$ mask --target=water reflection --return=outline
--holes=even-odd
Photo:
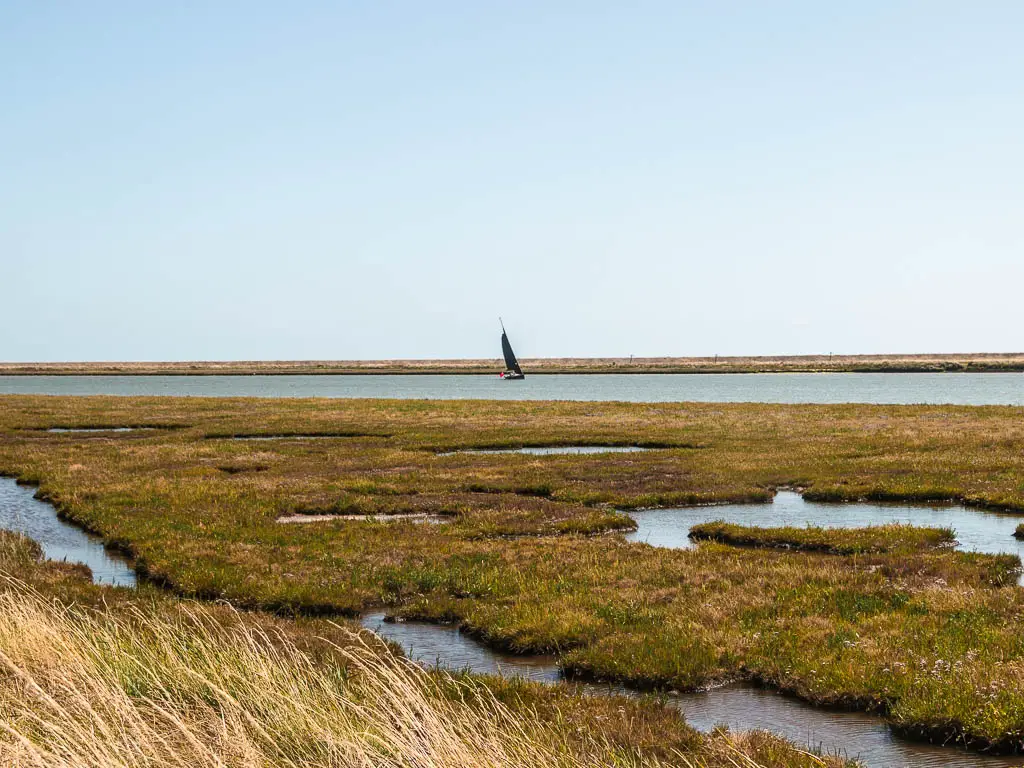
[[[742,525],[763,527],[808,526],[849,528],[901,523],[922,527],[952,527],[962,550],[993,554],[1008,553],[1024,556],[1024,541],[1013,536],[1016,527],[1024,517],[1020,515],[972,509],[957,505],[912,506],[871,503],[819,503],[806,501],[799,493],[781,490],[770,504],[734,504],[633,511],[628,514],[637,522],[637,530],[626,535],[628,541],[641,542],[664,548],[689,548],[695,545],[687,535],[694,524],[718,520]]]
[[[32,488],[17,485],[13,478],[0,478],[0,528],[21,533],[41,544],[46,559],[85,564],[90,568],[96,583],[130,587],[136,585],[136,575],[124,559],[108,553],[100,539],[85,532],[81,528],[60,519],[51,504],[34,498],[34,492]]]
[[[468,449],[444,452],[437,455],[442,456],[448,456],[462,454],[479,454],[483,455],[496,454],[558,455],[617,453],[639,452],[653,449],[645,447],[633,446],[532,446],[528,447],[503,449],[502,448],[486,449]]]
[[[387,639],[399,643],[410,658],[426,665],[438,665],[453,670],[466,670],[481,674],[489,674],[524,677],[536,681],[553,682],[561,678],[554,656],[525,656],[504,654],[488,649],[465,634],[455,626],[436,625],[417,622],[385,622],[385,612],[366,613],[361,622],[364,627]]]

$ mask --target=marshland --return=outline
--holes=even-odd
[[[377,611],[404,620],[456,626],[482,646],[513,655],[549,655],[565,680],[608,682],[651,697],[578,697],[571,688],[487,678],[416,677],[443,693],[443,707],[464,699],[503,733],[507,717],[541,725],[529,748],[558,743],[565,761],[725,761],[742,752],[764,765],[817,764],[788,744],[760,735],[699,734],[685,726],[686,706],[666,707],[658,697],[746,680],[811,704],[876,713],[898,735],[976,751],[1010,753],[1022,750],[1024,643],[1020,630],[1024,599],[1013,527],[1024,515],[1024,429],[1019,408],[1002,407],[361,400],[278,400],[6,396],[0,409],[0,468],[127,560],[141,579],[136,592],[95,587],[73,566],[36,564],[28,543],[18,543],[20,565],[4,568],[58,606],[103,605],[87,618],[119,627],[185,611],[222,611],[247,632],[267,621],[290,638],[285,660],[343,680],[343,673],[297,650],[340,632],[358,632],[357,617]],[[1010,527],[990,552],[951,547],[956,524],[830,527],[750,525],[715,514],[731,504],[753,509],[792,488],[841,515],[846,503],[935,505],[934,515],[1000,515]],[[678,549],[629,540],[646,509],[705,510],[701,544]],[[559,454],[498,453],[494,450],[558,446],[645,447],[649,450]],[[84,625],[76,610],[43,620],[74,629]],[[132,708],[151,705],[127,685]],[[21,583],[9,583],[10,599],[25,600]],[[52,731],[29,728],[26,738],[45,740]],[[301,514],[312,521],[302,526],[278,522]],[[431,516],[434,525],[403,517]]]

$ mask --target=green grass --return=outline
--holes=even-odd
[[[787,549],[845,555],[915,551],[955,546],[955,532],[949,528],[925,528],[896,523],[859,528],[784,527],[770,528],[736,525],[719,520],[692,526],[689,537],[696,540],[711,540],[738,546]]]
[[[744,676],[793,692],[811,702],[882,709],[903,727],[1005,749],[1022,747],[1024,696],[1018,681],[1024,661],[1024,590],[1013,586],[1018,559],[938,550],[862,551],[852,554],[738,548],[712,542],[693,550],[666,550],[627,542],[617,532],[632,525],[617,509],[726,501],[766,501],[779,486],[807,487],[809,496],[832,499],[950,499],[993,508],[1024,510],[1024,412],[1014,408],[670,404],[4,397],[0,409],[0,469],[32,482],[66,514],[132,554],[139,570],[174,592],[292,615],[351,615],[380,604],[401,615],[457,620],[486,643],[516,651],[557,653],[564,668],[580,675],[649,687],[692,688]],[[436,454],[437,450],[568,443],[674,445],[642,453],[555,456]],[[283,526],[276,518],[296,512],[447,514],[444,525],[344,520]],[[111,426],[154,423],[179,427],[157,433],[43,434],[24,431],[68,423]],[[208,436],[254,433],[373,434],[369,437],[238,441]]]

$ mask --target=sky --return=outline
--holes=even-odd
[[[0,0],[0,262],[6,290],[0,304],[0,361],[329,359],[498,357],[501,315],[520,357],[1024,351],[1024,4],[1016,0],[702,1],[568,2],[139,2]]]

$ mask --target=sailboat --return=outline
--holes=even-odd
[[[513,351],[504,328],[503,321],[499,318],[502,329],[501,342],[503,355],[506,367],[506,370],[500,374],[500,378],[507,380],[519,380],[526,379]]]

